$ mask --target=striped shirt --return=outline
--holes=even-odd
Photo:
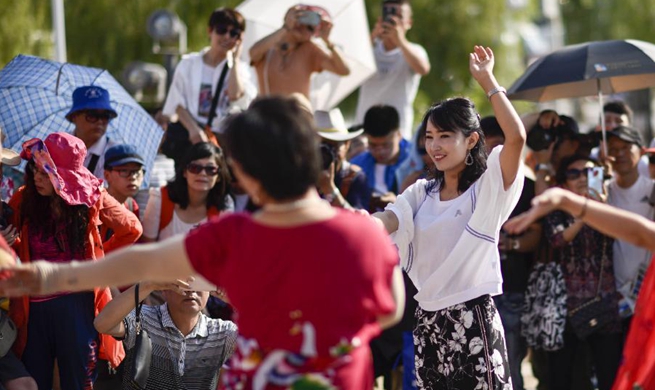
[[[166,304],[159,306],[142,306],[141,315],[143,328],[147,330],[152,343],[152,357],[149,378],[145,389],[170,390],[184,389],[188,390],[205,389],[216,390],[219,370],[234,351],[237,335],[237,327],[233,322],[210,318],[201,313],[198,323],[188,335],[184,336],[177,328],[170,317]],[[135,309],[124,320],[126,332],[124,342],[126,351],[125,368],[123,379],[124,389],[139,389],[129,381],[136,338]]]

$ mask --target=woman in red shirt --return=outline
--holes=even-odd
[[[404,292],[396,252],[387,236],[370,218],[331,207],[319,198],[315,185],[320,171],[320,157],[317,138],[311,117],[295,100],[283,98],[266,98],[253,103],[247,111],[232,118],[226,126],[226,145],[233,171],[249,195],[263,209],[251,215],[236,213],[200,226],[185,236],[177,236],[158,243],[137,246],[110,254],[104,261],[91,264],[57,265],[50,263],[34,263],[0,286],[20,285],[17,290],[5,289],[11,294],[23,294],[32,289],[41,293],[62,290],[79,290],[98,285],[126,285],[146,278],[156,281],[170,281],[197,273],[223,288],[238,312],[239,340],[228,368],[222,372],[222,389],[285,389],[306,384],[314,388],[359,390],[373,387],[371,354],[367,343],[382,329],[397,322],[403,312]]]

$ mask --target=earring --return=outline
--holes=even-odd
[[[465,161],[465,165],[469,166],[473,165],[474,161],[473,156],[472,158],[471,152],[472,151],[468,150],[467,155]]]

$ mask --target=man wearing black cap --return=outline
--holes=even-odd
[[[96,86],[84,86],[76,89],[73,94],[73,105],[69,112],[66,114],[66,118],[75,125],[73,135],[81,139],[84,143],[87,149],[87,153],[84,164],[97,178],[104,179],[103,171],[104,159],[104,154],[107,149],[115,144],[105,135],[109,122],[117,116],[117,112],[111,107],[109,92],[103,88]]]
[[[638,164],[644,152],[640,135],[633,127],[619,126],[607,133],[607,148],[614,176],[608,186],[608,203],[613,206],[636,213],[652,220],[654,216],[654,209],[650,199],[654,190],[655,182],[651,179],[639,173]],[[640,281],[648,265],[651,255],[646,249],[640,248],[624,241],[615,240],[614,244],[613,253],[615,277],[617,289],[624,297],[619,304],[619,309],[624,321],[624,331],[626,332],[631,318],[635,300],[639,289]]]

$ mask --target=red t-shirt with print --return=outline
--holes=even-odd
[[[287,388],[284,381],[307,380],[326,381],[340,389],[363,389],[373,387],[372,366],[368,342],[380,332],[376,317],[391,313],[395,306],[391,292],[392,270],[398,263],[397,253],[387,235],[367,217],[340,210],[335,217],[325,221],[285,228],[262,225],[245,214],[233,214],[206,224],[190,232],[185,241],[187,253],[194,269],[210,281],[223,288],[237,311],[240,338],[229,369],[223,371],[223,388],[230,389],[235,383],[245,383],[249,389],[257,370],[267,372],[266,378],[276,378],[277,386],[267,382],[266,389]],[[300,379],[308,372],[319,374]]]

